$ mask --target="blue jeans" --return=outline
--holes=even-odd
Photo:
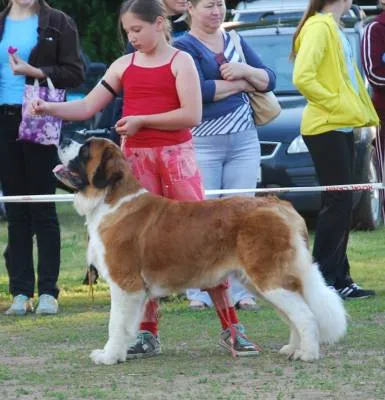
[[[255,188],[257,181],[260,181],[260,146],[258,136],[256,129],[253,129],[233,134],[223,135],[217,135],[205,137],[193,137],[196,157],[203,179],[204,189],[232,189]],[[242,195],[253,197],[254,193],[247,193]],[[209,198],[219,197],[214,195]]]
[[[213,189],[236,189],[255,188],[257,183],[260,179],[260,146],[256,129],[225,135],[217,135],[205,137],[194,137],[193,140],[197,162],[202,175],[204,188],[208,190]],[[245,298],[255,298],[254,294],[250,293],[234,276],[230,276],[230,292],[234,305]],[[188,289],[186,293],[188,299],[201,301],[212,307],[211,299],[207,292],[196,289]],[[247,193],[242,196],[254,197],[254,193]],[[219,197],[231,196],[232,195],[224,195]],[[213,198],[220,196],[207,196]]]

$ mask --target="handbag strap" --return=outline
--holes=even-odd
[[[55,90],[55,88],[51,79],[48,75],[46,78],[48,88],[51,90]]]
[[[47,76],[46,79],[47,85],[50,91],[51,90],[55,90],[55,88],[52,81],[50,77]],[[36,77],[34,80],[34,89],[38,91],[39,87],[40,87],[39,82],[39,81]]]
[[[240,40],[240,36],[238,34],[235,30],[230,30],[229,33],[230,38],[233,43],[236,50],[238,54],[241,58],[243,63],[245,63],[247,64],[245,57]]]

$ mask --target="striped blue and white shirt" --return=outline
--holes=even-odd
[[[188,33],[179,38],[174,42],[174,46],[189,53],[193,58],[199,74],[202,92],[203,108],[203,116],[201,124],[192,130],[194,136],[204,136],[234,133],[246,130],[254,127],[252,115],[252,110],[249,103],[248,96],[244,93],[238,93],[217,101],[214,101],[216,87],[215,80],[222,80],[219,68],[221,63],[226,62],[242,62],[241,57],[236,51],[228,33],[223,32],[224,38],[224,50],[222,57],[224,56],[225,60],[219,60],[220,55],[216,54],[195,37]],[[241,36],[241,43],[247,63],[253,67],[265,69],[269,77],[269,84],[265,91],[274,90],[276,78],[274,72],[265,66],[257,55],[247,44]]]
[[[244,103],[231,112],[210,120],[202,121],[200,125],[192,129],[192,134],[195,136],[207,136],[234,133],[250,129],[254,127],[254,121],[252,117],[252,111],[248,97],[245,93],[242,93],[242,98]],[[241,56],[238,53],[228,33],[223,33],[225,46],[224,51],[224,56],[227,62],[242,62]]]

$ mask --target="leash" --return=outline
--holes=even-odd
[[[89,289],[88,292],[88,296],[91,297],[92,301],[92,305],[95,305],[94,289],[93,278],[91,276],[91,269],[92,268],[88,267],[88,272],[87,270],[88,278]]]

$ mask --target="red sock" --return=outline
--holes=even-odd
[[[155,336],[159,335],[158,334],[158,312],[159,304],[157,299],[150,299],[146,304],[145,312],[142,321],[140,325],[140,330],[144,330],[149,331]]]
[[[239,321],[238,320],[236,310],[234,306],[230,306],[232,307],[229,307],[228,311],[230,316],[230,320],[232,324],[238,324]]]
[[[152,333],[155,336],[159,335],[158,334],[158,324],[153,322],[142,322],[140,325],[140,330],[144,331],[148,331]]]
[[[220,310],[220,312],[217,311],[218,316],[220,320],[222,327],[223,331],[224,330],[228,328],[233,324],[237,324],[238,320],[236,312],[234,307],[233,306],[229,307],[230,308]]]
[[[215,306],[217,314],[220,320],[223,330],[227,329],[233,324],[238,323],[237,315],[234,307],[231,302],[227,288],[229,286],[221,284],[214,288],[208,289],[208,292]]]

